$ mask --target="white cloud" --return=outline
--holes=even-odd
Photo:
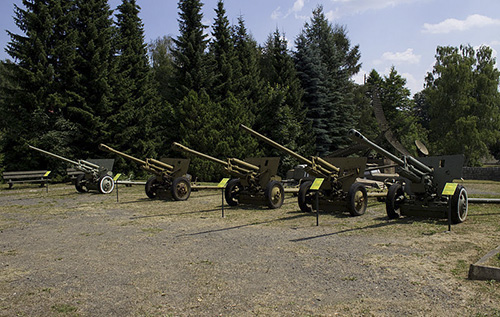
[[[294,4],[291,10],[294,12],[299,12],[303,9],[304,5],[304,0],[296,0],[294,3]]]
[[[461,20],[450,18],[436,24],[425,23],[423,27],[423,33],[440,34],[445,34],[456,31],[465,31],[470,29],[483,27],[496,25],[500,25],[500,19],[494,19],[478,14],[468,16],[465,20]]]
[[[375,60],[373,63],[376,65],[382,64],[380,63],[384,62],[389,62],[394,65],[403,64],[416,64],[420,62],[421,55],[418,55],[414,54],[413,49],[409,48],[406,51],[402,52],[387,52],[383,53],[381,59],[379,60]]]
[[[283,15],[281,11],[281,7],[279,6],[272,12],[271,17],[271,19],[276,20],[278,19]]]
[[[342,17],[342,16],[351,15],[362,13],[366,11],[373,10],[378,10],[383,9],[387,7],[394,7],[399,5],[414,2],[418,0],[330,0],[336,6],[335,10],[327,11],[327,17],[331,20]]]

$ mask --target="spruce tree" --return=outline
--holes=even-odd
[[[144,40],[143,24],[138,15],[140,9],[135,0],[124,0],[118,8],[118,13],[116,17],[116,34],[115,47],[117,54],[116,82],[113,87],[113,98],[114,110],[108,121],[110,134],[109,140],[112,146],[139,157],[147,157],[156,156],[156,129],[153,125],[153,119],[159,115],[160,108],[159,104],[160,100],[157,95],[151,80],[151,73],[148,61],[147,50]],[[137,172],[137,164],[127,161],[121,170],[128,165],[127,171],[131,168]]]
[[[38,168],[43,165],[54,167],[54,160],[48,160],[26,149],[25,144],[30,143],[64,155],[72,155],[70,144],[76,132],[75,127],[67,118],[67,107],[73,98],[68,87],[73,83],[76,76],[73,69],[74,61],[74,48],[75,34],[70,27],[73,17],[71,1],[58,0],[44,1],[31,1],[23,0],[24,9],[15,6],[15,22],[23,34],[8,32],[11,38],[6,50],[17,63],[5,63],[7,79],[2,85],[2,93],[5,97],[5,106],[2,110],[2,117],[9,123],[2,138],[3,147],[9,149],[4,160],[10,169],[29,169]]]
[[[285,37],[277,30],[269,36],[264,46],[261,60],[262,70],[261,74],[267,84],[266,93],[260,105],[255,125],[256,129],[273,140],[303,155],[310,155],[314,150],[314,138],[311,132],[311,127],[306,120],[306,114],[302,100],[303,92],[295,68],[294,60],[289,53]],[[281,175],[298,162],[291,157],[277,150],[266,150],[266,155],[283,157],[280,167]]]
[[[324,155],[345,145],[350,143],[346,135],[349,129],[353,127],[357,119],[354,111],[353,94],[354,85],[349,78],[359,71],[359,46],[351,47],[345,28],[337,25],[333,27],[324,16],[322,5],[314,10],[310,23],[306,23],[302,31],[297,38],[296,43],[297,50],[295,56],[298,73],[305,91],[304,102],[308,110],[307,117],[311,120],[317,144],[316,148],[319,155]]]
[[[179,30],[180,34],[174,41],[175,47],[173,52],[175,71],[175,80],[173,85],[174,95],[172,102],[175,104],[183,99],[192,90],[198,93],[207,89],[207,81],[206,56],[205,51],[208,42],[207,35],[203,31],[208,27],[202,24],[203,17],[202,10],[203,4],[198,0],[180,0],[178,5],[179,11]]]
[[[116,68],[113,46],[113,38],[114,30],[111,17],[111,11],[106,0],[76,0],[77,15],[74,27],[78,33],[76,49],[77,53],[75,64],[75,69],[78,75],[75,85],[69,88],[74,92],[74,99],[68,108],[69,117],[77,126],[79,132],[74,141],[77,146],[77,152],[79,157],[103,155],[97,148],[98,144],[108,139],[109,126],[106,121],[113,111],[112,98],[112,87]]]

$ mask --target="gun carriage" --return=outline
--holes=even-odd
[[[312,208],[315,203],[315,192],[310,190],[314,178],[325,178],[318,192],[319,198],[319,209],[330,211],[348,211],[353,216],[358,216],[365,213],[367,206],[367,191],[363,184],[356,182],[357,178],[363,175],[366,164],[366,158],[321,158],[317,156],[313,156],[309,159],[302,156],[285,147],[244,125],[240,125],[241,128],[259,139],[297,159],[299,162],[306,165],[305,171],[313,177],[302,179],[299,186],[298,197],[298,205],[303,212],[311,212]]]
[[[235,158],[229,158],[225,161],[213,157],[189,148],[174,141],[172,148],[176,150],[185,152],[222,165],[224,169],[232,178],[227,184],[225,190],[225,199],[229,206],[236,206],[241,203],[245,204],[266,205],[271,209],[280,208],[284,201],[284,190],[280,177],[276,175],[279,163],[279,157],[247,158],[243,160]]]
[[[122,157],[130,160],[140,165],[141,168],[147,172],[154,175],[147,180],[145,187],[145,191],[147,196],[152,199],[158,198],[162,199],[171,198],[178,201],[183,201],[189,198],[191,191],[191,186],[190,179],[187,174],[190,161],[189,159],[173,158],[162,158],[161,161],[152,158],[140,159],[114,149],[104,144],[100,144],[99,147],[101,150],[116,154]]]
[[[78,192],[87,192],[90,190],[95,190],[101,192],[99,193],[107,194],[111,193],[114,189],[115,184],[111,172],[114,160],[101,160],[102,165],[96,162],[92,162],[85,160],[81,160],[75,161],[41,149],[30,145],[29,148],[58,159],[70,164],[74,166],[75,169],[83,173],[77,175],[75,181],[75,187]]]
[[[468,210],[468,198],[466,188],[458,184],[452,197],[441,195],[445,184],[462,177],[462,168],[464,161],[464,155],[456,155],[421,157],[417,159],[405,154],[402,159],[396,156],[367,139],[359,132],[353,129],[349,131],[349,136],[355,141],[365,145],[397,164],[397,173],[401,176],[389,188],[386,198],[386,210],[388,217],[392,219],[397,218],[401,215],[406,215],[438,217],[447,217],[447,212],[451,206],[451,219],[453,223],[461,223],[466,219]]]

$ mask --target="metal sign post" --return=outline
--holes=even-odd
[[[46,189],[46,193],[48,193],[48,188],[49,184],[47,176],[48,178],[48,176],[51,172],[52,171],[47,171],[44,175],[43,177],[46,177],[45,181]]]
[[[119,172],[118,174],[116,174],[114,178],[113,179],[113,180],[115,184],[116,191],[117,197],[117,202],[119,202],[119,193],[117,181],[118,179],[121,175]]]
[[[448,232],[451,232],[451,220],[452,204],[451,199],[455,192],[458,185],[457,183],[446,183],[444,189],[443,187],[442,196],[449,196],[448,203]]]
[[[321,186],[324,180],[324,178],[315,178],[310,188],[311,191],[316,191],[316,226],[319,226],[319,189]]]
[[[227,182],[231,179],[229,178],[223,178],[217,186],[219,188],[221,188],[222,196],[221,206],[222,212],[222,218],[224,218],[225,217],[224,212],[224,193]]]

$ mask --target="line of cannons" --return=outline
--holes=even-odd
[[[462,222],[467,218],[468,206],[467,190],[461,185],[453,186],[454,192],[442,195],[445,185],[461,178],[464,159],[463,155],[436,156],[415,158],[411,156],[404,155],[400,158],[372,142],[355,130],[350,130],[349,137],[353,140],[368,147],[396,164],[398,176],[389,186],[385,199],[387,216],[391,219],[397,218],[401,215],[446,218],[451,209],[451,221],[456,224]],[[301,211],[308,212],[314,210],[348,212],[353,216],[361,216],[366,212],[368,198],[367,191],[364,185],[356,180],[364,177],[367,158],[359,157],[322,158],[317,156],[304,157],[283,146],[246,126],[240,125],[241,129],[280,151],[293,157],[303,164],[309,176],[300,180],[297,197],[298,204]],[[218,159],[174,142],[171,148],[220,164],[231,178],[225,188],[225,199],[228,205],[249,204],[266,206],[272,209],[281,207],[284,201],[285,193],[281,178],[277,174],[280,157],[247,158],[243,160],[236,158]],[[101,143],[100,149],[133,161],[148,173],[152,175],[145,184],[145,191],[148,198],[172,199],[180,201],[187,200],[191,192],[191,180],[188,174],[190,160],[185,158],[139,159]],[[85,160],[74,161],[29,145],[30,148],[68,163],[81,172],[75,180],[75,187],[78,192],[86,192],[92,190],[105,194],[111,193],[115,185],[110,168]],[[314,180],[319,178],[324,179],[317,191],[311,189]]]

